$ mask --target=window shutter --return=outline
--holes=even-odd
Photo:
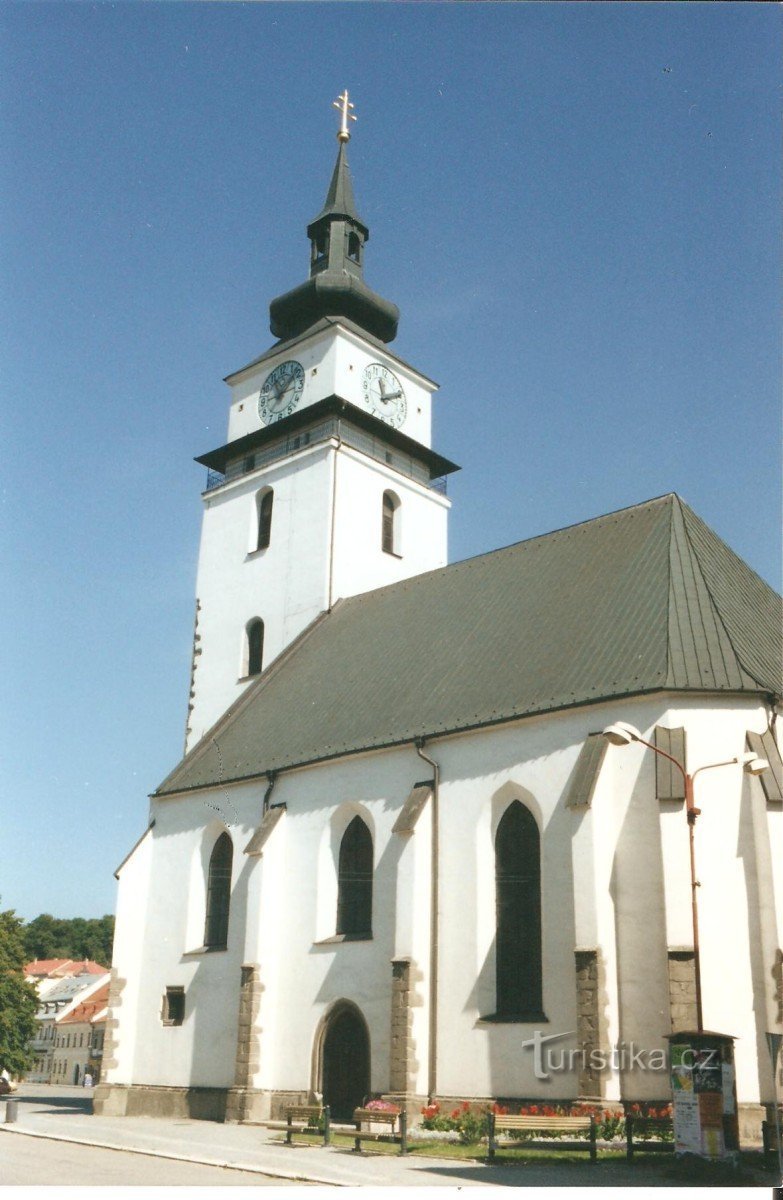
[[[670,800],[685,800],[685,788],[683,775],[673,764],[660,755],[656,755],[656,794],[659,801]],[[654,745],[660,750],[674,758],[686,768],[686,741],[684,728],[669,729],[657,725],[654,732]]]
[[[761,734],[750,731],[746,734],[748,748],[758,756],[767,760],[770,769],[758,776],[768,802],[783,802],[783,761],[773,733],[768,730]]]
[[[593,795],[608,746],[608,742],[601,733],[589,734],[582,747],[566,793],[566,806],[571,808],[590,807]]]

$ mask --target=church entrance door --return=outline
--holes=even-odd
[[[339,1009],[329,1021],[325,1032],[323,1048],[323,1103],[329,1106],[331,1119],[341,1121],[351,1120],[355,1107],[360,1107],[368,1095],[370,1084],[370,1051],[368,1031],[359,1011],[352,1006]]]

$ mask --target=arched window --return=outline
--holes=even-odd
[[[393,492],[387,491],[383,493],[382,512],[382,550],[387,553],[394,554],[399,554],[399,514],[400,502]]]
[[[250,676],[259,674],[262,670],[264,638],[264,622],[260,619],[254,619],[247,627],[247,667],[246,674]]]
[[[495,842],[496,888],[496,1009],[498,1015],[513,1018],[532,1019],[542,1014],[542,973],[540,859],[540,837],[537,824],[531,812],[518,801],[514,801],[505,812],[498,826]]]
[[[211,854],[208,871],[204,947],[212,949],[226,949],[228,930],[233,849],[231,839],[227,833],[223,833],[217,840]]]
[[[271,538],[273,500],[274,494],[272,489],[268,489],[259,496],[258,503],[258,518],[257,541],[256,549],[260,550],[268,548]]]
[[[349,824],[343,836],[339,854],[338,877],[337,934],[371,936],[372,917],[373,849],[371,833],[363,820],[357,816]]]
[[[356,263],[360,263],[361,243],[359,236],[354,232],[348,233],[348,258]]]

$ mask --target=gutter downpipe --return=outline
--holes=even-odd
[[[269,809],[271,795],[275,785],[277,777],[277,771],[269,771],[267,774],[268,785],[263,798],[262,813],[262,817],[265,816]]]
[[[430,937],[430,994],[428,1072],[428,1099],[431,1103],[436,1095],[437,1085],[438,985],[439,947],[438,935],[439,925],[439,794],[440,766],[423,752],[425,738],[416,739],[415,746],[418,756],[432,767],[433,775],[431,858]]]
[[[342,446],[341,423],[338,417],[336,441],[334,449],[331,506],[329,546],[328,580],[327,611],[331,612],[333,605],[334,546],[335,532],[337,473],[337,457]]]

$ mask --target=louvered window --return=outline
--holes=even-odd
[[[400,502],[393,492],[387,491],[383,493],[382,512],[382,550],[386,553],[399,555],[399,516]]]
[[[257,550],[269,548],[271,538],[272,516],[274,495],[273,490],[269,489],[261,496],[258,507],[258,525]]]
[[[339,855],[338,878],[337,933],[349,936],[371,936],[372,919],[373,853],[372,837],[366,823],[358,815],[349,824],[342,839]]]
[[[227,945],[233,848],[231,840],[227,833],[223,833],[216,841],[210,859],[208,872],[204,945],[208,949],[224,949]]]
[[[496,883],[496,1015],[512,1019],[534,1019],[542,1015],[542,960],[540,876],[540,837],[537,824],[531,812],[518,801],[513,801],[499,823],[495,841]]]

